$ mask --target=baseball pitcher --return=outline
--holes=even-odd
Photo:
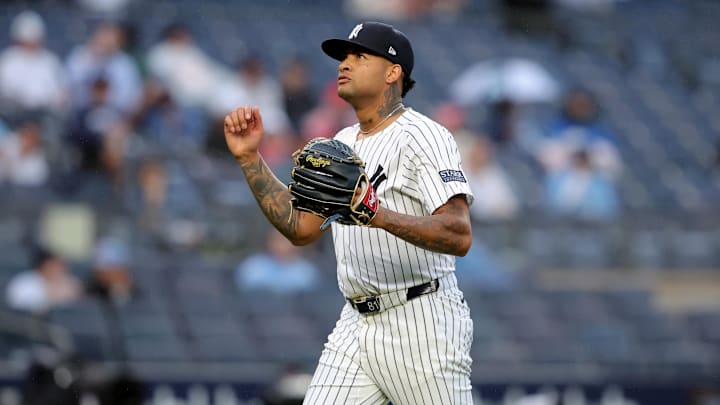
[[[303,245],[315,241],[325,232],[331,229],[336,253],[338,285],[347,301],[322,353],[304,404],[384,404],[407,405],[430,404],[471,404],[470,357],[473,323],[455,276],[455,257],[467,254],[472,238],[468,206],[473,199],[462,168],[456,144],[447,129],[403,104],[403,98],[416,82],[411,78],[414,62],[413,50],[407,36],[391,26],[371,21],[356,25],[345,39],[330,39],[322,42],[322,51],[338,61],[337,94],[353,107],[359,123],[339,131],[333,139],[314,139],[293,155],[292,181],[287,187],[274,176],[257,151],[263,132],[262,117],[257,107],[240,107],[225,117],[225,135],[228,147],[243,170],[248,183],[267,219],[294,244]]]

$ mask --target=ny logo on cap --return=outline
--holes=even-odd
[[[355,26],[349,35],[348,39],[352,39],[357,38],[357,37],[359,33],[363,28],[363,24],[359,24]]]
[[[390,46],[388,50],[388,53],[391,55],[396,56],[397,54],[396,50],[391,46]]]

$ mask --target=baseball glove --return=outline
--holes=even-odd
[[[313,213],[325,219],[320,228],[324,230],[333,222],[349,225],[368,225],[374,217],[379,205],[377,196],[364,169],[364,163],[349,146],[337,140],[324,138],[315,138],[293,154],[295,166],[291,171],[292,182],[287,186],[292,196],[292,204],[294,208]]]

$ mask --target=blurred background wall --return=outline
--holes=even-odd
[[[712,0],[211,0],[3,0],[0,7],[0,404],[88,404],[209,405],[298,403],[343,302],[335,281],[334,258],[329,238],[303,250],[291,246],[269,228],[224,144],[221,120],[230,109],[243,104],[260,105],[268,132],[261,151],[281,179],[289,180],[290,153],[313,136],[329,136],[354,121],[353,111],[335,95],[336,63],[319,50],[322,39],[345,35],[360,20],[391,22],[411,38],[416,53],[415,86],[405,103],[439,121],[456,136],[476,202],[472,209],[475,242],[468,256],[458,260],[458,277],[474,316],[473,375],[477,404],[592,404],[707,405],[720,403],[720,34],[720,3]]]

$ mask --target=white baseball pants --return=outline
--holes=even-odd
[[[461,291],[453,286],[434,293],[420,296],[403,304],[375,314],[359,314],[350,304],[346,304],[336,325],[328,339],[304,401],[305,405],[352,404],[387,404],[389,400],[395,405],[450,404],[461,405],[472,404],[470,347],[472,343],[473,324]]]

